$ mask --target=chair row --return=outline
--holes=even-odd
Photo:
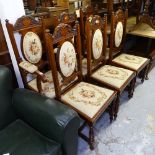
[[[144,81],[149,63],[149,59],[127,54],[120,54],[122,48],[125,35],[125,28],[126,22],[125,18],[126,12],[119,10],[116,14],[112,14],[111,24],[110,47],[108,54],[109,59],[107,62],[107,17],[102,18],[96,15],[92,15],[87,18],[85,24],[85,38],[86,44],[85,55],[82,54],[82,48],[81,43],[85,40],[81,40],[80,27],[79,23],[75,22],[74,26],[63,23],[58,24],[53,30],[51,34],[49,30],[44,31],[43,25],[44,25],[30,17],[24,16],[18,19],[13,26],[7,19],[6,24],[8,31],[19,67],[25,86],[51,98],[55,98],[74,109],[80,115],[84,122],[79,129],[79,134],[83,139],[87,141],[90,146],[90,149],[94,149],[94,124],[106,109],[109,113],[111,123],[113,119],[116,119],[119,107],[119,99],[122,92],[127,88],[130,99],[133,95],[136,78],[140,72],[142,75],[142,82]],[[15,33],[19,33],[21,36],[21,48],[19,49],[16,42]],[[89,132],[88,136],[82,133],[83,129],[87,124],[89,128]],[[83,77],[83,65],[82,61],[86,61],[86,73]]]

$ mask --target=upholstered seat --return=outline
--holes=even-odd
[[[85,76],[87,75],[87,60],[88,59],[84,58],[82,60],[82,75]]]
[[[73,88],[69,91],[63,95],[61,96],[61,100],[65,102],[79,111],[79,113],[81,113],[84,115],[88,115],[86,116],[92,119],[95,117],[95,116],[108,101],[108,104],[111,97],[113,100],[114,95],[114,91],[101,87],[93,85],[88,83],[82,82],[80,82]]]
[[[106,48],[106,54],[105,52],[106,60],[110,59],[109,58],[109,54],[110,48]]]
[[[147,64],[148,64],[149,60],[148,58],[144,58],[142,57],[129,54],[122,54],[118,56],[111,61],[120,65],[127,66],[125,67],[132,69],[130,70],[135,70],[135,71],[139,70],[139,69]]]
[[[49,81],[51,82],[47,82],[43,83],[42,81],[42,94],[43,94],[48,97],[53,98],[55,97],[55,93],[53,79],[51,71],[49,71],[44,74],[46,77],[48,81]],[[28,84],[29,87],[38,92],[37,83],[36,77],[35,79],[31,80]],[[58,76],[59,74],[59,79],[61,83],[61,77],[59,73]]]
[[[92,74],[92,77],[105,83],[110,84],[110,85],[119,89],[128,81],[133,74],[134,72],[130,70],[125,69],[118,67],[108,65],[104,65],[106,66],[103,66],[97,70],[97,71]]]

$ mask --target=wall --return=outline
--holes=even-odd
[[[23,87],[23,83],[21,77],[16,60],[14,54],[13,49],[11,44],[10,39],[8,35],[7,30],[5,25],[5,21],[7,18],[10,22],[10,23],[14,24],[17,18],[22,17],[20,16],[25,15],[24,7],[23,5],[23,1],[21,0],[0,0],[0,17],[2,25],[4,32],[4,33],[8,47],[8,48],[12,62],[15,72],[19,87]],[[19,36],[16,36],[16,39],[19,44],[20,44]]]

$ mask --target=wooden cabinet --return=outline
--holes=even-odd
[[[58,16],[63,12],[68,12],[68,7],[60,7],[62,6],[58,7],[59,6],[55,7],[38,7],[37,9],[37,13],[45,12],[50,13],[48,14],[52,17],[54,16]]]
[[[8,50],[6,42],[3,31],[2,26],[0,21],[0,65],[9,65],[11,62],[10,56]]]
[[[58,6],[67,7],[68,9],[69,5],[69,0],[57,0],[57,4]]]
[[[129,0],[91,0],[91,5],[95,7],[96,7],[96,6],[100,8],[104,8],[107,9],[107,12],[109,15],[113,12],[111,11],[115,11],[119,8],[117,7],[121,7]]]
[[[1,23],[1,20],[0,22],[0,65],[4,65],[10,68],[12,72],[13,76],[13,83],[14,87],[17,87],[17,83],[14,71],[11,60],[10,55],[8,51],[8,49],[4,34]]]

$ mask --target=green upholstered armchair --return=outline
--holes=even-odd
[[[4,66],[0,66],[0,155],[6,154],[7,153],[11,155],[77,155],[78,135],[78,130],[80,122],[77,113],[70,109],[68,107],[53,99],[53,100],[26,89],[17,89],[13,90],[12,86],[12,82],[10,70]]]

